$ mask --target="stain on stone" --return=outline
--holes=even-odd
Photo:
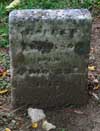
[[[69,48],[73,48],[75,46],[71,43],[66,46]]]
[[[27,45],[24,41],[24,39],[21,43],[21,46],[22,50],[26,49],[26,45]]]
[[[20,52],[17,54],[16,55],[13,62],[15,67],[17,67],[21,66],[21,63],[23,65],[25,58],[22,52]]]
[[[55,29],[52,29],[51,32],[51,34],[54,34],[55,33]]]
[[[86,44],[85,46],[85,41],[84,43],[82,42],[78,42],[75,46],[75,51],[77,54],[82,55],[86,53],[86,50],[87,46],[85,49]]]
[[[21,66],[20,64],[20,67],[16,69],[16,73],[20,74],[18,75],[23,75],[26,71],[27,70],[25,66]]]
[[[28,69],[29,74],[34,73],[40,73],[41,72],[40,68],[36,67],[38,68],[34,68],[30,69],[32,68]]]
[[[32,41],[31,45],[30,43],[29,45],[31,49],[36,49],[42,52],[42,53],[46,53],[50,52],[53,47],[53,43],[46,41]]]
[[[88,54],[90,50],[90,43],[89,45],[90,41],[89,40],[85,40],[85,37],[83,41],[84,42],[78,42],[75,46],[75,52],[80,55],[88,56]]]
[[[65,29],[61,29],[63,30],[60,30],[60,35],[66,34],[65,33]]]
[[[74,35],[75,29],[70,29],[69,37],[72,39]]]

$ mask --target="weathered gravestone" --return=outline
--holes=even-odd
[[[80,105],[88,103],[87,80],[87,70],[88,58],[90,43],[91,16],[87,9],[69,9],[67,10],[16,10],[10,13],[9,19],[10,37],[11,68],[12,70],[11,74],[12,80],[12,87],[13,85],[12,96],[13,96],[12,101],[14,106],[17,106],[25,104],[31,104],[35,107],[42,107],[40,108],[65,106],[67,104],[76,104]]]

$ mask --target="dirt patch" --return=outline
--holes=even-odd
[[[100,68],[100,16],[99,16],[93,20],[92,30],[91,41],[91,46],[92,46],[96,49],[95,54],[97,66],[97,68]]]

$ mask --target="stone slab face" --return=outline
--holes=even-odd
[[[82,105],[88,103],[87,80],[87,73],[88,57],[90,45],[91,16],[87,9],[69,9],[67,10],[16,10],[10,13],[9,20],[9,32],[10,48],[11,66],[11,70],[12,88],[13,86],[12,95],[12,102],[14,106],[18,106],[26,104],[31,104],[35,107],[47,108],[64,106],[68,104],[75,104]]]

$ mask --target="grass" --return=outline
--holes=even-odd
[[[30,9],[34,8],[32,9],[36,8],[49,9],[59,9],[74,8],[87,8],[92,9],[90,8],[94,7],[94,5],[100,8],[100,4],[99,0],[96,0],[94,1],[96,2],[92,2],[95,0],[87,0],[83,0],[85,2],[78,2],[82,0],[22,0],[21,1],[20,5],[16,8],[19,9]],[[12,0],[0,0],[1,1],[0,4],[0,47],[9,47],[8,36],[8,18],[9,12],[6,11],[5,8]]]

